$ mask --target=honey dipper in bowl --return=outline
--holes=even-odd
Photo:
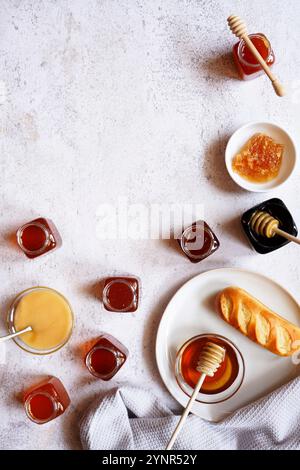
[[[200,353],[198,362],[196,368],[197,371],[200,372],[200,376],[194,390],[178,423],[166,448],[166,450],[172,449],[174,443],[177,437],[180,432],[183,425],[202,386],[206,376],[213,377],[217,370],[220,366],[224,360],[226,352],[224,348],[212,342],[207,342],[202,349]]]
[[[279,228],[280,224],[279,220],[275,218],[267,212],[261,211],[255,211],[252,215],[250,220],[250,224],[251,228],[256,234],[269,238],[271,238],[277,234],[295,243],[300,244],[300,239],[284,231]]]

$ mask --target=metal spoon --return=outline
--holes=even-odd
[[[0,343],[2,343],[6,341],[7,340],[12,339],[27,332],[28,332],[32,331],[32,327],[30,326],[27,327],[19,331],[12,334],[1,337],[0,338]]]

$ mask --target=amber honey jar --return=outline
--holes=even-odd
[[[260,64],[258,63],[256,58],[247,46],[243,39],[241,40],[233,46],[233,54],[234,60],[238,70],[240,76],[243,80],[247,80],[252,79],[264,74],[264,72]],[[269,67],[271,67],[275,62],[275,56],[271,45],[269,41],[264,34],[260,33],[250,34],[249,37],[254,45]]]
[[[184,343],[179,350],[177,354],[175,368],[175,374],[177,382],[180,387],[187,395],[191,395],[197,383],[201,373],[197,371],[197,366],[202,349],[208,342],[212,342],[225,348],[225,358],[216,372],[213,377],[206,377],[196,401],[208,403],[217,403],[226,400],[232,396],[238,391],[242,384],[244,376],[244,361],[240,352],[234,344],[226,338],[219,335],[211,334],[204,334],[193,337]]]
[[[56,377],[52,377],[31,388],[24,393],[23,402],[27,416],[34,422],[38,424],[43,424],[53,420],[63,414],[70,404],[70,398],[65,388],[60,380]]]
[[[18,230],[16,235],[18,244],[19,246],[28,258],[35,258],[45,254],[58,248],[62,245],[62,240],[56,227],[50,219],[40,217],[21,226]]]
[[[139,295],[140,291],[139,284],[139,280],[135,277],[121,277],[118,276],[105,279],[102,297],[103,304],[106,310],[114,312],[133,312],[137,310],[139,302]]]
[[[197,263],[203,260],[215,252],[219,248],[220,244],[218,239],[214,233],[205,221],[200,220],[194,223],[190,226],[185,229],[182,234],[178,241],[179,245],[184,253],[192,263]]]
[[[90,373],[96,377],[106,381],[110,380],[120,369],[126,361],[129,354],[128,350],[124,345],[111,335],[107,334],[102,334],[85,356],[85,363]]]

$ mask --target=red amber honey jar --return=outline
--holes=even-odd
[[[18,229],[16,236],[17,236],[17,242],[19,246],[28,258],[35,258],[58,248],[62,245],[62,240],[56,227],[50,219],[38,218],[27,223]]]
[[[260,64],[258,63],[256,58],[248,48],[244,41],[240,40],[233,48],[233,54],[234,60],[238,70],[240,77],[244,80],[252,79],[265,73],[264,72]],[[249,36],[252,42],[269,67],[273,65],[275,61],[275,56],[270,43],[268,39],[264,35],[260,33],[250,34]]]
[[[102,300],[103,300],[103,304],[106,310],[116,312],[133,312],[137,310],[139,301],[139,279],[132,277],[110,277],[105,280],[104,284]]]
[[[219,241],[216,236],[208,225],[203,221],[197,221],[190,226],[185,229],[182,234],[178,241],[180,246],[182,250],[191,262],[196,263],[208,257],[218,249],[220,245]]]
[[[124,364],[129,354],[129,352],[126,347],[115,338],[108,334],[102,334],[87,354],[85,360],[86,365],[90,373],[96,377],[106,381],[110,380],[120,369]]]
[[[68,394],[61,381],[55,377],[49,379],[42,382],[38,385],[28,390],[24,395],[23,400],[27,416],[34,422],[38,424],[44,424],[56,418],[65,412],[71,402]]]

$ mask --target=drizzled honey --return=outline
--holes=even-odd
[[[243,178],[252,182],[259,183],[265,183],[277,177],[281,166],[284,148],[282,144],[277,143],[274,139],[262,133],[259,133],[252,136],[241,151],[234,157],[232,164],[232,169]]]

